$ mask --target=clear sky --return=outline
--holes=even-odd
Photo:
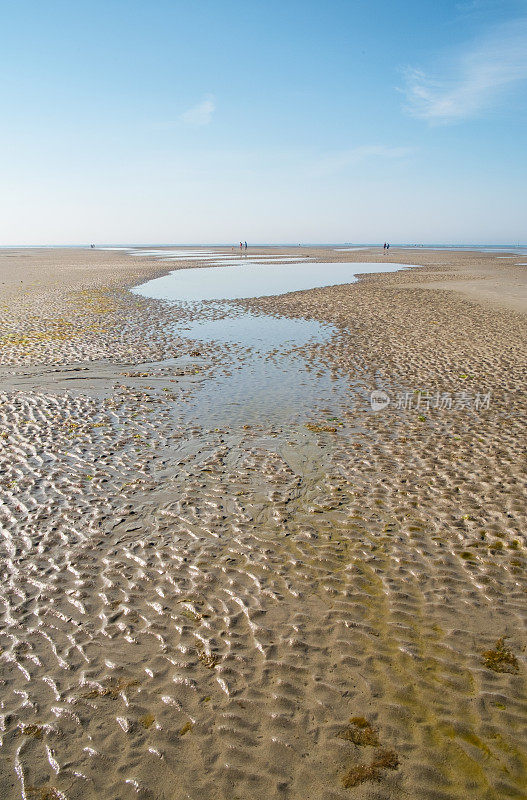
[[[0,245],[12,244],[250,242],[527,242],[527,0],[406,0],[51,0],[0,0],[1,117],[0,122]]]

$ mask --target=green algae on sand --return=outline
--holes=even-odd
[[[499,673],[507,673],[514,674],[519,671],[519,665],[516,657],[512,651],[505,646],[505,637],[500,637],[496,643],[495,648],[487,650],[482,653],[484,665],[489,669]]]
[[[64,795],[52,786],[29,786],[27,789],[27,793],[29,797],[36,798],[39,800],[63,800]]]
[[[379,746],[380,743],[377,730],[372,727],[364,717],[352,717],[348,726],[337,734],[339,738],[349,741],[359,746]]]
[[[140,681],[136,679],[130,679],[120,678],[118,679],[112,678],[104,688],[94,687],[84,694],[84,699],[95,699],[99,697],[109,697],[112,699],[116,699],[125,690],[131,687],[136,687],[140,685]]]
[[[361,764],[350,769],[342,779],[344,788],[352,788],[367,781],[380,781],[382,777],[382,770],[394,770],[398,769],[399,763],[399,757],[395,751],[385,750],[379,752],[373,761],[369,764]]]
[[[179,736],[183,736],[192,730],[192,723],[188,720],[182,727],[179,731]]]
[[[329,425],[321,424],[307,423],[304,427],[312,432],[324,432],[337,433],[337,427]]]

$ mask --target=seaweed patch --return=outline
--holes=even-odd
[[[398,769],[399,763],[399,757],[395,751],[385,750],[379,752],[373,761],[369,764],[361,764],[350,769],[342,779],[344,788],[352,788],[367,781],[380,781],[382,777],[382,770],[394,770]]]
[[[516,657],[512,651],[505,646],[505,637],[500,637],[496,643],[495,648],[487,650],[482,653],[484,665],[489,669],[499,673],[507,673],[514,674],[519,671],[519,665]]]
[[[358,746],[379,746],[380,744],[377,730],[373,728],[367,720],[363,717],[352,717],[348,726],[337,734],[338,737],[349,741]]]

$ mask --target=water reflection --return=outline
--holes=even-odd
[[[345,263],[305,262],[298,264],[267,264],[263,265],[253,264],[249,261],[230,266],[194,268],[178,270],[137,287],[133,291],[142,296],[171,301],[195,301],[246,298],[281,294],[296,291],[354,282],[357,274],[399,271],[407,265],[388,263]]]

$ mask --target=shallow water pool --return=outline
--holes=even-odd
[[[355,282],[359,273],[392,272],[403,269],[406,265],[390,263],[272,263],[258,264],[245,259],[235,264],[177,270],[163,277],[152,280],[133,290],[137,295],[183,304],[195,311],[193,322],[174,326],[174,335],[199,342],[215,342],[221,345],[242,345],[242,358],[233,353],[214,377],[206,381],[186,404],[182,414],[189,424],[197,423],[207,426],[235,426],[265,422],[289,427],[312,417],[317,408],[325,408],[338,415],[343,407],[349,409],[359,397],[357,383],[352,386],[345,376],[338,376],[298,353],[297,347],[324,344],[337,332],[333,326],[310,319],[297,319],[246,311],[228,301]]]
[[[209,320],[198,319],[189,325],[178,329],[178,333],[188,338],[223,343],[237,343],[261,350],[267,350],[278,347],[288,347],[325,341],[336,331],[331,324],[323,325],[315,320],[271,316],[266,314],[255,314],[251,312],[242,312],[234,316]]]
[[[344,263],[304,262],[297,264],[269,264],[261,265],[243,262],[239,265],[182,269],[172,272],[167,275],[150,281],[132,290],[139,295],[156,299],[179,302],[192,301],[240,299],[281,294],[314,288],[355,282],[358,274],[386,272],[393,272],[403,269],[408,265],[389,263]]]

